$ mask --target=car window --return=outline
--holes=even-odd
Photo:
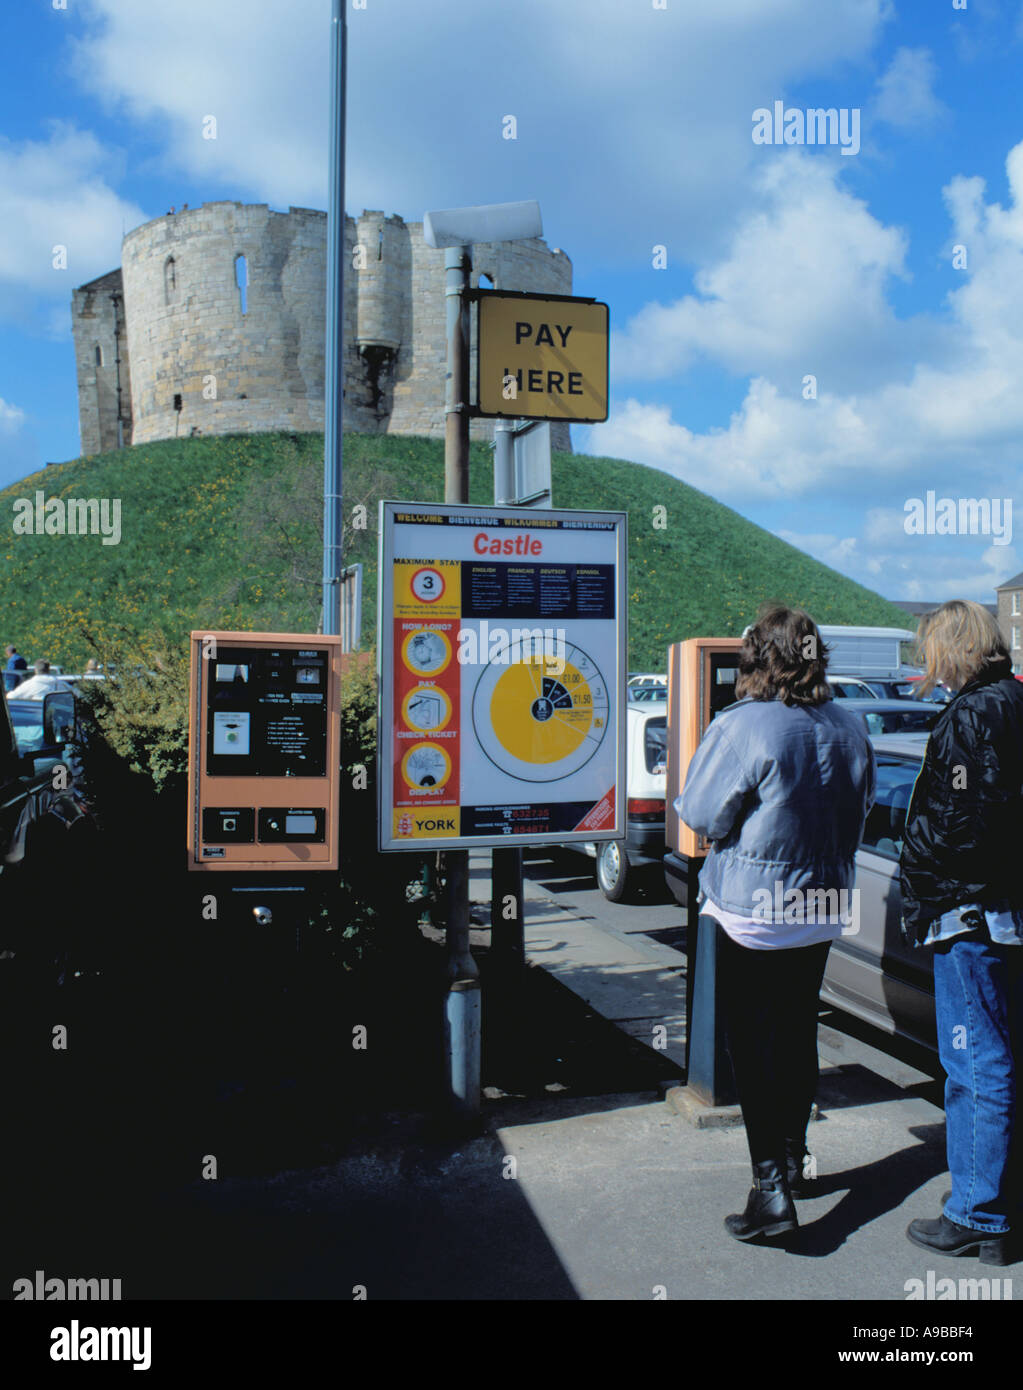
[[[877,754],[877,779],[875,803],[868,814],[862,840],[862,847],[892,859],[898,859],[901,852],[905,822],[914,784],[920,769],[920,762]]]
[[[19,752],[23,754],[40,750],[44,747],[43,708],[42,701],[38,702],[38,710],[29,706],[27,701],[20,704],[11,703],[9,708]]]
[[[887,698],[887,691],[883,682],[868,681],[864,682],[868,689],[881,698]]]
[[[667,720],[664,716],[647,719],[645,727],[644,746],[647,771],[653,774],[662,774],[666,772],[667,728]]]
[[[863,716],[870,734],[883,734],[905,732],[926,732],[931,728],[939,712],[936,707],[926,708],[908,706],[906,710],[863,711]]]

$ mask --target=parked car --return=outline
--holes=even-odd
[[[850,677],[829,673],[826,678],[832,690],[833,698],[858,698],[875,699],[880,698],[865,680],[858,677]]]
[[[38,701],[9,702],[0,689],[0,955],[6,972],[27,964],[30,974],[37,969],[43,979],[64,980],[71,924],[79,920],[78,901],[85,889],[86,870],[94,854],[95,825],[78,787],[71,745],[77,730],[73,693],[54,691]],[[70,769],[66,784],[53,773],[59,761]]]
[[[612,902],[623,901],[632,890],[638,870],[662,863],[665,847],[665,813],[667,734],[667,704],[663,697],[659,700],[644,700],[626,705],[626,836],[624,841],[576,842],[564,845],[565,849],[581,852],[595,858],[597,882],[605,897]]]
[[[900,1035],[935,1050],[936,1046],[932,952],[904,944],[901,934],[901,899],[899,881],[899,861],[906,818],[913,788],[921,766],[928,735],[919,733],[872,736],[878,767],[876,799],[867,819],[861,844],[856,856],[857,930],[837,939],[831,948],[821,994],[822,999],[836,1008],[844,1010],[887,1033]]]
[[[70,692],[52,692],[41,700],[18,700],[16,690],[6,699],[19,754],[23,757],[31,757],[34,773],[50,772],[59,761],[68,767],[72,786],[80,783],[82,776],[77,713],[74,695]]]
[[[890,700],[906,700],[914,698],[914,683],[907,678],[875,677],[866,676],[861,678],[873,693],[881,699]]]
[[[941,713],[941,708],[930,702],[901,699],[888,699],[848,698],[843,701],[843,708],[859,715],[863,719],[869,734],[891,734],[903,732],[928,732]]]
[[[922,701],[937,704],[947,704],[953,697],[953,692],[943,684],[938,684],[927,693],[923,695],[917,695],[916,690],[922,678],[922,674],[907,677],[907,682],[911,688],[911,698],[918,699]]]
[[[667,676],[663,674],[656,674],[630,673],[627,681],[626,692],[628,701],[641,700],[664,700],[667,696]]]
[[[627,697],[629,702],[664,702],[666,695],[666,688],[659,685],[636,685],[627,687]]]

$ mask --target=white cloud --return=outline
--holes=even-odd
[[[593,259],[621,263],[623,245],[644,257],[650,245],[664,241],[680,259],[713,242],[742,205],[748,170],[758,155],[751,141],[751,112],[808,75],[818,79],[868,57],[892,9],[885,0],[774,0],[716,0],[713,5],[671,5],[666,10],[614,0],[525,0],[468,11],[464,0],[371,0],[365,11],[349,10],[348,211],[372,206],[416,218],[427,208],[538,197],[557,245],[586,244]],[[273,203],[323,206],[326,194],[329,4],[253,5],[247,0],[82,0],[88,33],[76,42],[74,72],[81,83],[119,113],[127,112],[160,145],[160,165]],[[667,103],[663,83],[649,80],[669,55],[673,79]],[[501,119],[511,113],[519,120],[517,140],[502,139]],[[202,140],[201,121],[206,114],[217,115],[217,140]]]
[[[938,71],[931,51],[923,48],[913,49],[903,47],[896,52],[889,67],[877,83],[877,92],[872,111],[873,118],[897,128],[912,129],[929,125],[945,113],[946,109],[934,93],[933,88]]]
[[[781,539],[833,568],[846,570],[851,562],[858,558],[858,543],[856,537],[842,537],[827,533],[799,533],[784,529],[779,529],[774,533]]]
[[[0,221],[0,313],[38,329],[40,321],[51,335],[57,326],[49,311],[38,313],[37,296],[58,297],[61,329],[66,336],[69,322],[67,306],[72,288],[119,264],[122,232],[147,219],[138,204],[121,198],[110,184],[117,167],[93,134],[65,122],[52,122],[48,139],[41,141],[0,141],[0,186],[4,191],[4,216]],[[55,248],[66,247],[67,269],[55,269]]]
[[[789,199],[760,221],[766,246],[790,243],[809,263],[808,289],[789,268],[772,260],[758,272],[753,218],[737,236],[731,257],[700,279],[718,297],[705,305],[689,299],[673,310],[647,309],[630,322],[618,354],[656,362],[665,356],[677,372],[699,347],[714,360],[755,369],[744,401],[725,428],[697,434],[672,420],[670,411],[654,402],[626,401],[606,424],[592,427],[586,446],[592,453],[613,454],[652,464],[726,499],[858,494],[866,487],[904,487],[906,497],[931,489],[981,496],[1013,495],[1021,507],[1019,441],[1023,434],[1023,142],[1006,159],[1011,205],[986,204],[980,179],[956,179],[944,191],[956,241],[969,246],[969,269],[956,275],[943,320],[897,323],[883,294],[886,273],[901,268],[904,243],[870,217],[861,203],[821,186],[819,169],[806,176],[806,159],[796,159]],[[829,264],[815,224],[819,217],[852,263],[846,272],[834,267],[841,284],[822,308],[816,302],[820,256]],[[865,389],[843,391],[823,372],[816,401],[802,399],[797,366],[812,371],[816,361],[831,361],[835,377],[867,382]],[[917,363],[909,374],[875,370],[883,346],[870,330],[886,322],[902,360]],[[771,274],[785,287],[772,311]]]
[[[855,404],[826,394],[814,402],[783,396],[769,380],[755,377],[740,410],[733,414],[728,427],[699,435],[673,421],[668,407],[644,404],[632,398],[612,414],[607,424],[592,426],[586,448],[590,453],[631,459],[663,469],[690,484],[726,498],[776,498],[830,492],[853,471],[863,483],[885,475],[889,467],[872,421],[860,414]]]
[[[26,418],[24,411],[0,398],[0,433],[11,434],[17,431],[24,423]]]
[[[1011,547],[987,545],[981,537],[914,537],[909,545],[902,526],[902,517],[892,514],[892,520],[898,527],[867,523],[860,537],[779,529],[775,534],[808,555],[890,598],[938,602],[957,597],[975,598],[983,602],[992,602],[995,586],[1020,569],[1017,551]]]
[[[614,378],[659,378],[674,375],[700,359],[717,363],[734,373],[766,372],[796,387],[807,373],[818,377],[818,390],[859,384],[892,371],[896,362],[905,359],[904,340],[915,331],[898,324],[885,296],[891,277],[903,275],[907,240],[898,229],[883,226],[859,200],[837,185],[835,164],[801,152],[772,157],[756,178],[749,207],[724,257],[695,275],[698,297],[689,294],[672,305],[648,304],[613,341]]]
[[[22,408],[0,397],[0,490],[40,467],[39,445],[29,426],[29,417]]]

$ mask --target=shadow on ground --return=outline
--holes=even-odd
[[[225,933],[216,949],[197,954],[183,947],[118,976],[86,976],[69,986],[26,990],[9,970],[0,977],[3,1055],[19,1062],[6,1070],[3,1175],[8,1207],[0,1288],[41,1268],[49,1277],[121,1277],[124,1298],[352,1298],[360,1285],[374,1298],[572,1299],[576,1293],[516,1181],[507,1181],[501,1144],[487,1128],[487,1107],[520,1103],[553,1119],[653,1094],[674,1068],[595,1014],[538,967],[512,977],[478,949],[484,1004],[483,1086],[488,1088],[482,1121],[466,1127],[443,1123],[441,1037],[443,948],[417,934],[388,962],[343,978],[296,958],[282,941],[258,951]],[[67,1048],[51,1046],[57,1026],[67,1029]]]

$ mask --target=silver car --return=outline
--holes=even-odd
[[[940,707],[932,703],[907,699],[867,698],[847,698],[842,700],[842,708],[861,717],[869,735],[928,732],[942,712]]]
[[[888,1033],[897,1034],[936,1050],[932,952],[904,944],[902,939],[899,864],[903,833],[913,787],[920,770],[928,736],[925,732],[872,735],[878,766],[876,801],[869,814],[857,854],[855,911],[849,932],[837,939],[831,948],[821,994],[822,1000]]]

